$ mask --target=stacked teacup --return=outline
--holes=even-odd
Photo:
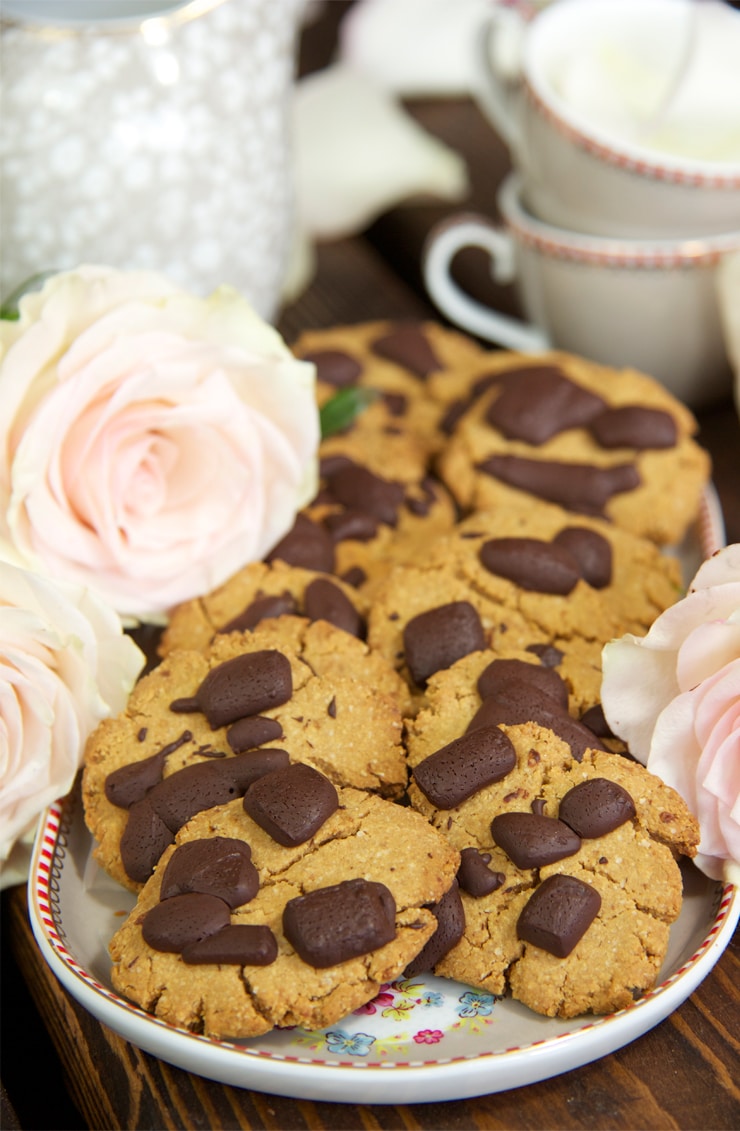
[[[431,232],[422,257],[427,289],[441,311],[463,329],[504,347],[532,353],[553,346],[614,366],[634,366],[661,380],[674,394],[692,406],[703,406],[731,392],[731,374],[723,335],[717,287],[718,266],[740,250],[740,14],[722,0],[555,0],[529,19],[509,4],[494,5],[478,61],[480,105],[510,149],[513,171],[500,187],[496,202],[502,225],[473,213],[451,217]],[[449,270],[455,252],[468,245],[483,246],[491,255],[497,282],[515,281],[527,323],[491,310],[464,293]],[[507,46],[519,45],[514,66]]]

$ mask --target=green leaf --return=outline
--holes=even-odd
[[[377,399],[379,395],[378,390],[358,386],[341,390],[328,400],[320,409],[320,418],[321,436],[323,440],[347,428],[366,407]]]
[[[56,272],[50,271],[43,271],[35,274],[16,287],[0,306],[0,319],[8,321],[17,321],[19,317],[19,304],[22,297],[29,292],[40,289],[47,278]]]

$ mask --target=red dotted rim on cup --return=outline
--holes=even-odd
[[[675,168],[643,157],[632,156],[597,140],[566,121],[544,101],[526,79],[523,85],[525,93],[536,109],[557,131],[579,147],[626,172],[665,182],[694,187],[734,190],[740,189],[740,173],[707,172]]]

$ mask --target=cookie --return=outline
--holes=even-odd
[[[276,1026],[326,1027],[373,998],[383,984],[399,976],[436,931],[437,923],[431,909],[453,885],[459,858],[453,847],[416,812],[352,788],[335,789],[327,780],[310,782],[323,797],[319,815],[285,837],[285,797],[295,790],[293,811],[306,799],[306,783],[266,777],[249,790],[244,802],[238,799],[194,817],[181,831],[140,893],[136,907],[110,943],[113,984],[117,991],[166,1022],[214,1038],[246,1038],[264,1033]],[[307,767],[292,766],[292,774],[306,776]],[[265,810],[276,820],[272,836]],[[248,803],[258,785],[260,797]]]
[[[268,559],[336,574],[341,580],[357,589],[365,599],[372,600],[376,589],[394,565],[416,559],[427,544],[452,530],[458,517],[456,507],[447,489],[432,477],[397,479],[373,471],[368,467],[346,456],[321,462],[321,488],[317,497],[296,519],[293,527],[269,554]]]
[[[361,639],[365,638],[368,603],[357,591],[337,578],[311,570],[290,566],[279,560],[268,563],[257,562],[247,565],[216,590],[182,604],[173,610],[157,646],[160,658],[177,649],[207,650],[216,635],[226,632],[251,630],[263,620],[282,615],[304,616],[313,621],[323,619]]]
[[[550,645],[575,659],[587,680],[572,688],[580,696],[582,709],[594,704],[600,679],[600,650],[605,642],[625,632],[644,633],[657,615],[676,600],[680,592],[679,563],[649,542],[592,517],[574,516],[554,506],[539,504],[524,508],[509,506],[474,514],[456,525],[453,533],[430,544],[418,564],[394,568],[376,594],[368,618],[368,643],[401,671],[412,688],[421,689],[430,675],[468,653],[487,648],[503,656]]]
[[[87,742],[83,780],[85,820],[96,841],[95,858],[109,874],[133,891],[147,880],[161,854],[183,824],[197,812],[243,794],[260,775],[298,761],[323,772],[337,786],[349,785],[392,798],[402,795],[407,778],[401,723],[408,693],[405,683],[383,658],[371,653],[363,642],[326,622],[288,616],[261,622],[253,632],[221,634],[205,652],[174,651],[136,686],[123,713],[102,721]]]
[[[411,770],[410,801],[461,853],[460,885],[466,925],[462,939],[435,964],[434,972],[498,995],[508,993],[542,1015],[566,1017],[622,1009],[653,985],[666,954],[670,927],[681,909],[682,883],[676,856],[696,854],[699,827],[679,795],[634,761],[612,752],[558,701],[556,687],[542,688],[522,677],[522,669],[537,667],[524,663],[517,676],[506,663],[494,679],[497,660],[488,676],[487,696],[481,694],[480,674],[465,685],[454,668],[430,680],[429,704],[408,726],[407,745]]]
[[[548,352],[534,357],[493,351],[452,375],[435,375],[428,387],[439,397],[443,426],[449,438],[438,458],[437,471],[464,511],[479,510],[505,503],[544,499],[574,512],[597,515],[660,545],[678,545],[698,513],[701,494],[710,474],[709,456],[694,440],[698,424],[690,411],[655,380],[633,369],[615,370],[563,352]]]
[[[471,339],[434,321],[384,320],[340,326],[325,330],[310,330],[303,333],[291,347],[298,357],[316,364],[318,401],[321,406],[339,390],[357,387],[377,391],[378,399],[341,435],[322,443],[322,455],[345,452],[345,442],[351,440],[355,454],[372,464],[380,449],[386,452],[385,472],[397,476],[394,451],[398,451],[401,462],[408,462],[411,453],[425,462],[431,452],[436,451],[443,437],[438,428],[439,410],[427,394],[426,383],[432,374],[448,371],[479,354],[482,349]]]

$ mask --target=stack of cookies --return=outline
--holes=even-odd
[[[678,859],[695,855],[699,827],[679,796],[633,760],[600,711],[601,649],[626,631],[640,635],[683,591],[675,548],[695,521],[710,469],[690,412],[650,378],[631,370],[615,371],[560,352],[531,357],[488,350],[436,323],[371,323],[306,333],[293,349],[316,364],[320,406],[346,387],[371,391],[371,402],[347,427],[322,441],[320,491],[266,561],[251,564],[220,588],[174,610],[159,644],[159,663],[140,680],[124,713],[101,724],[88,742],[83,784],[85,811],[100,866],[138,896],[136,907],[110,943],[115,989],[168,1022],[214,1037],[251,1037],[281,1026],[326,1027],[371,1000],[385,981],[425,971],[520,1001],[543,1015],[564,1017],[622,1009],[655,983],[683,897]]]

